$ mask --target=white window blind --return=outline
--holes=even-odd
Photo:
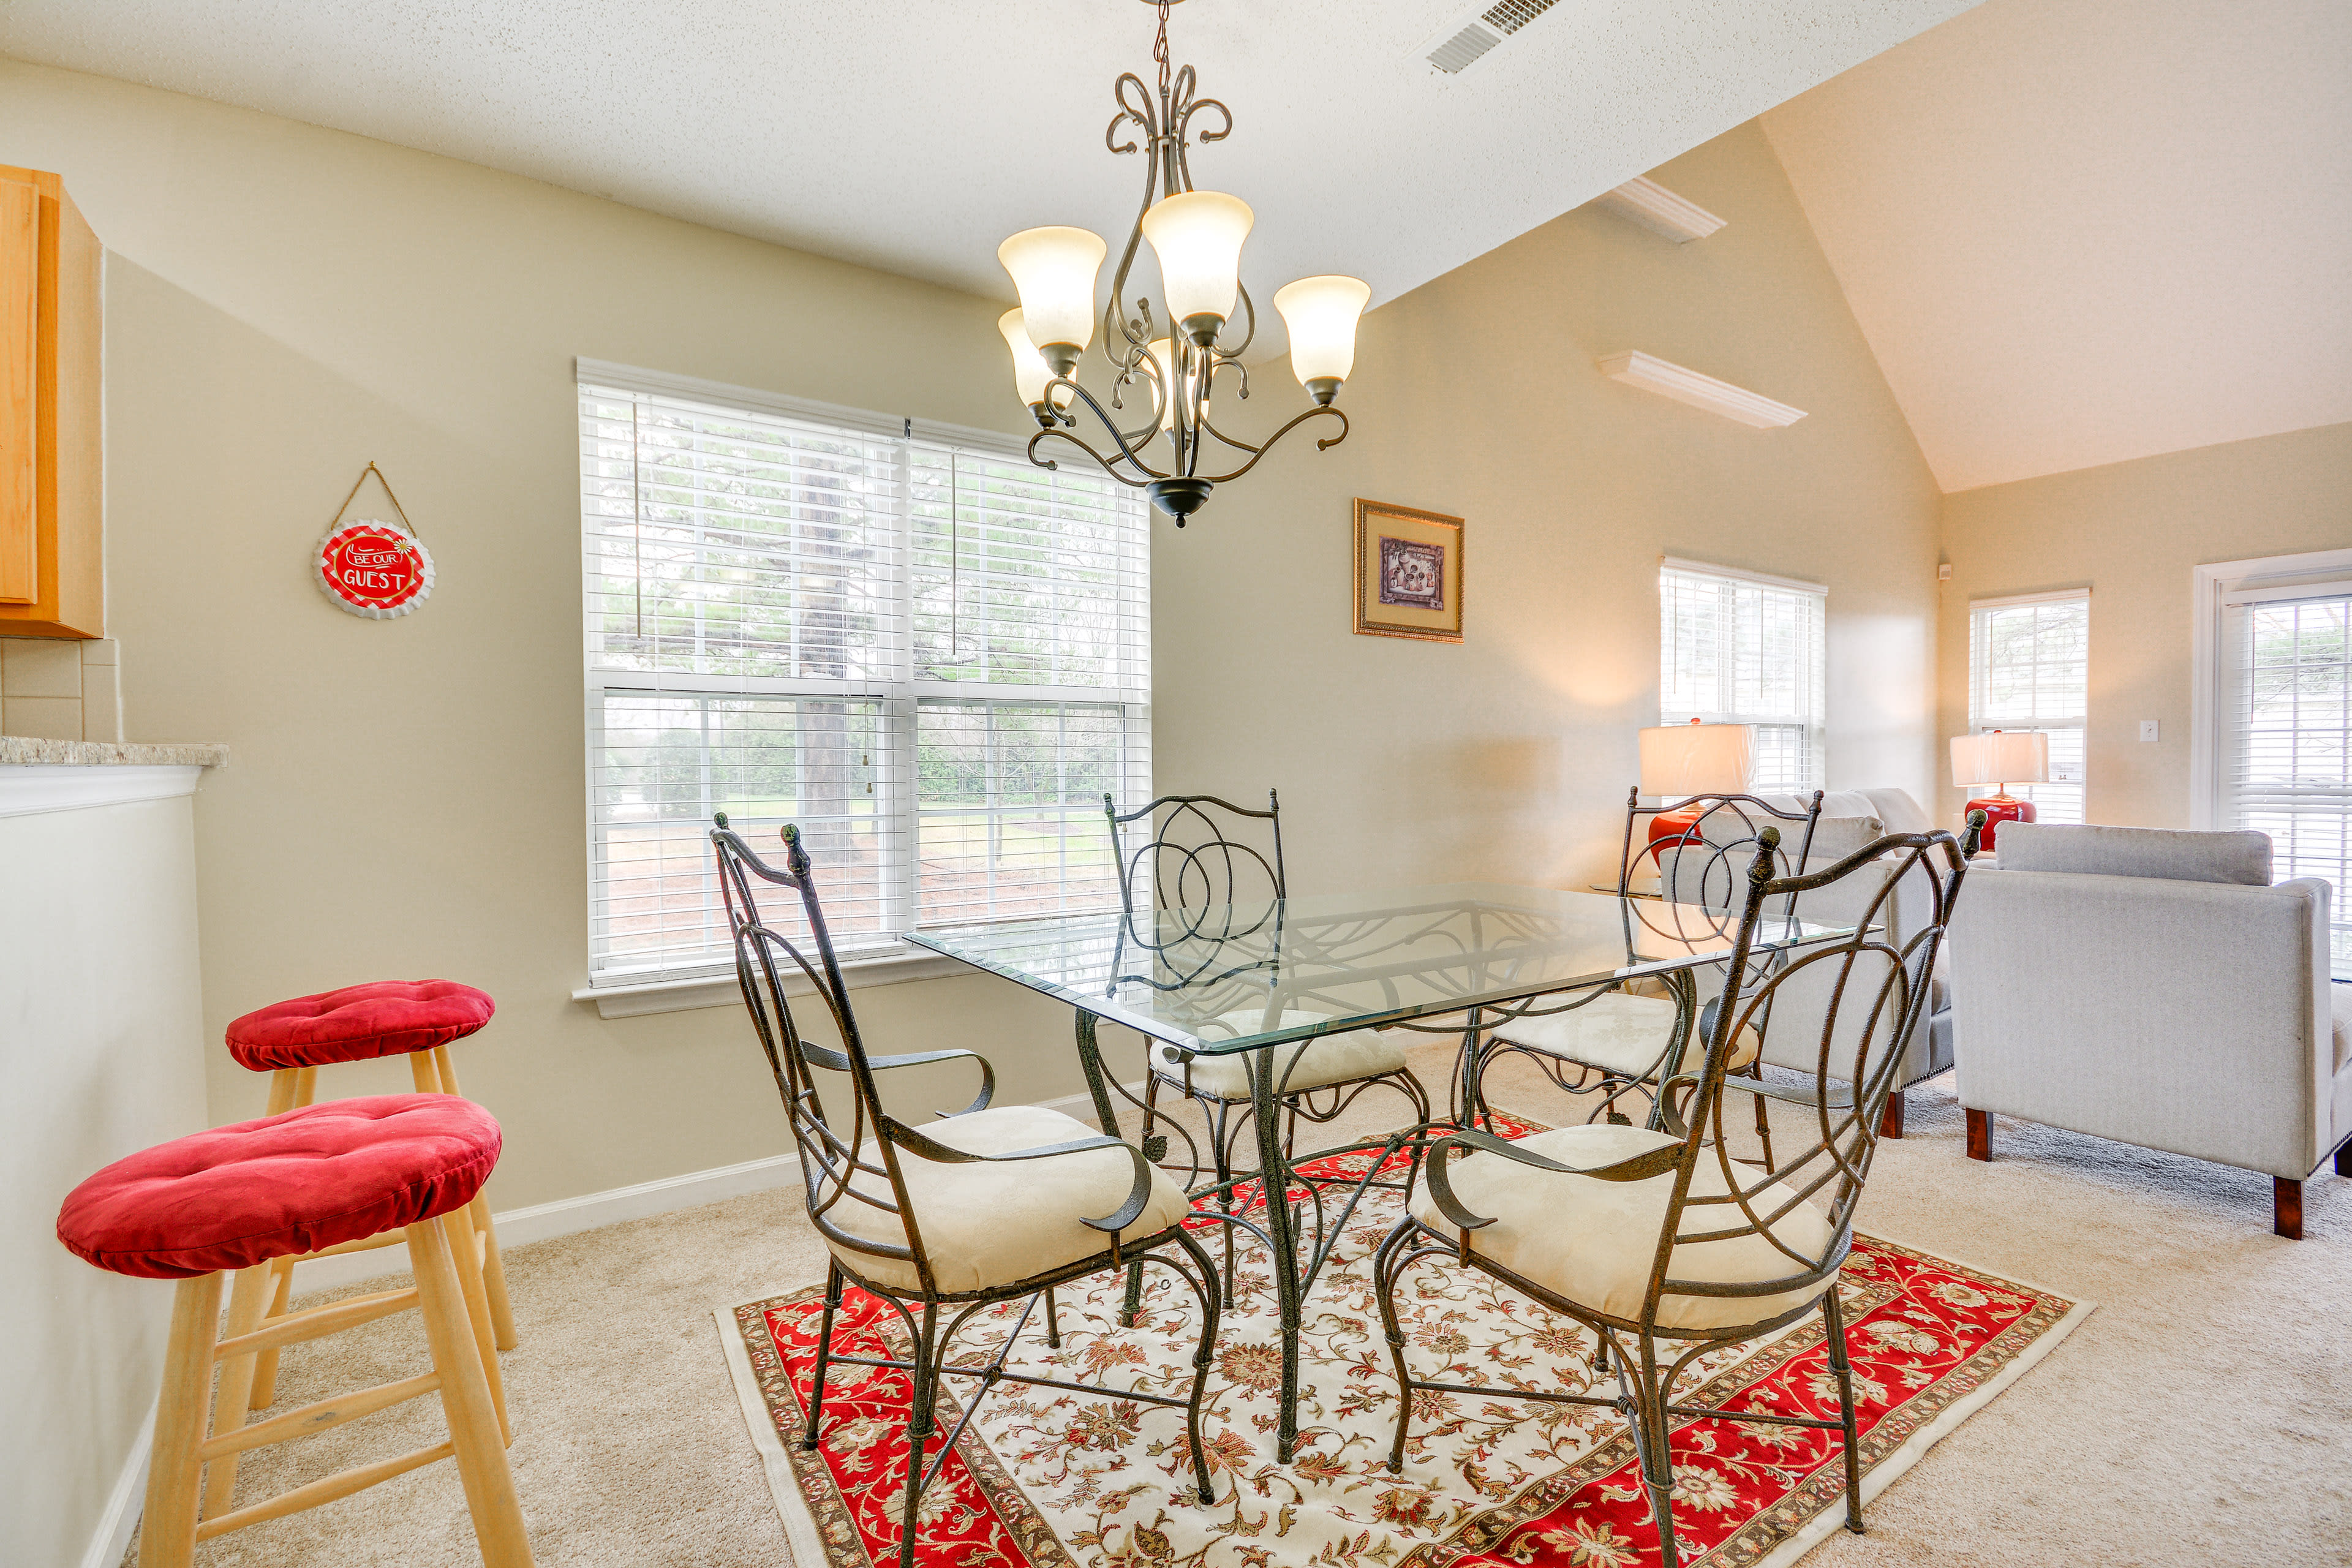
[[[2225,594],[2221,605],[2219,826],[2263,831],[2272,838],[2275,879],[2320,878],[2331,882],[2334,971],[2352,976],[2352,911],[2345,909],[2345,894],[2352,889],[2352,647],[2347,647],[2347,625],[2352,625],[2352,581]]]
[[[2011,792],[2034,803],[2040,822],[2076,824],[2085,821],[2087,679],[2089,596],[2087,591],[1972,602],[1970,617],[1971,731],[2042,731],[2049,734],[2049,782],[2011,784]]]
[[[1809,791],[1822,786],[1825,685],[1825,589],[1670,560],[1661,569],[1662,688],[1660,723],[1672,724],[1698,721],[1753,725],[1756,736],[1756,790],[1774,792]]]
[[[911,925],[1116,903],[1102,795],[1131,805],[1150,794],[1149,537],[1143,503],[1106,477],[1035,469],[1011,441],[646,376],[644,384],[583,369],[581,387],[593,984],[712,973],[732,963],[706,830],[719,810],[765,849],[786,820],[801,824],[835,939],[845,953],[887,952]]]

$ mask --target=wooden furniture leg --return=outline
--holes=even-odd
[[[2334,1167],[2336,1173],[2343,1176],[2352,1176],[2352,1142],[2348,1142],[2336,1149],[2334,1157]]]
[[[478,1239],[482,1276],[499,1351],[512,1351],[520,1341],[509,1302],[497,1237],[486,1193],[478,1193],[469,1208]],[[430,1052],[439,1081],[439,1091],[463,1098],[447,1046],[441,1046]]]
[[[222,1364],[207,1436],[216,1436],[241,1429],[247,1422],[257,1357],[250,1353],[228,1358]],[[252,1332],[260,1326],[276,1281],[273,1259],[236,1272],[223,1338],[233,1340]],[[206,1468],[200,1519],[212,1520],[230,1510],[238,1464],[238,1455],[231,1453],[211,1461]]]
[[[139,1561],[143,1568],[188,1568],[194,1551],[200,1502],[201,1457],[213,1377],[214,1352],[224,1277],[217,1273],[180,1280],[175,1294],[141,1529]]]
[[[274,1403],[279,1352],[274,1348],[261,1354],[253,1364],[248,1410],[262,1410]],[[275,1116],[295,1107],[299,1074],[297,1069],[280,1068],[272,1073],[266,1115]],[[291,1258],[280,1258],[270,1264],[276,1280],[264,1319],[284,1316],[288,1309],[293,1264]]]
[[[2303,1183],[2299,1180],[2273,1177],[2274,1233],[2284,1238],[2298,1240],[2303,1239]]]
[[[1898,1089],[1891,1092],[1883,1112],[1879,1134],[1881,1138],[1899,1141],[1903,1138],[1906,1106],[1905,1090]],[[1760,1106],[1761,1096],[1756,1097]]]
[[[1991,1160],[1992,1113],[1969,1108],[1966,1112],[1967,1127],[1967,1154],[1969,1159],[1987,1162]]]
[[[448,1229],[436,1220],[407,1226],[406,1237],[416,1279],[420,1310],[441,1382],[439,1390],[478,1547],[486,1568],[530,1568],[532,1561],[500,1427],[450,1246]]]

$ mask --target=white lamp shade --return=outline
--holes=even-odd
[[[1754,731],[1749,725],[1693,723],[1643,728],[1640,732],[1640,794],[1676,800],[1700,795],[1738,794],[1747,792],[1754,771]]]
[[[1957,786],[2048,782],[2048,733],[2041,731],[1997,731],[1979,734],[1956,737],[1951,740],[1952,783]]]
[[[1162,339],[1152,342],[1148,349],[1160,367],[1162,384],[1161,408],[1160,428],[1164,431],[1172,428],[1175,416],[1178,383],[1178,363],[1171,340]]]
[[[1288,329],[1292,366],[1302,385],[1319,378],[1345,382],[1352,368],[1358,322],[1370,294],[1368,283],[1339,274],[1302,279],[1283,287],[1272,300]]]
[[[1252,208],[1237,198],[1222,193],[1195,191],[1162,198],[1145,213],[1139,223],[1160,262],[1166,306],[1171,321],[1180,324],[1195,316],[1213,316],[1221,321],[1231,316],[1235,301],[1240,250],[1255,222]]]
[[[999,247],[999,258],[1020,293],[1023,317],[1031,343],[1039,348],[1058,343],[1082,350],[1090,344],[1095,322],[1095,284],[1107,250],[1105,240],[1089,231],[1073,227],[1049,226],[1028,229],[1011,237]]]
[[[1018,394],[1024,404],[1034,405],[1045,401],[1045,386],[1054,374],[1027,335],[1023,310],[1016,309],[1006,312],[1000,319],[999,327],[1012,355]]]

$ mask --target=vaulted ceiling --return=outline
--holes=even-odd
[[[2336,0],[1991,0],[1765,114],[1764,124],[1859,321],[1941,488],[1955,490],[2352,419],[2352,5]]]
[[[0,55],[159,86],[464,159],[714,226],[999,298],[1012,295],[993,253],[1003,236],[1034,224],[1076,223],[1119,243],[1140,197],[1141,160],[1106,152],[1113,79],[1124,69],[1150,76],[1154,9],[1135,0],[706,0],[682,5],[631,0],[15,0],[0,6]],[[1973,0],[1561,0],[1457,77],[1433,71],[1421,46],[1476,6],[1444,0],[1182,0],[1171,17],[1174,61],[1199,67],[1202,91],[1232,106],[1232,140],[1195,152],[1195,179],[1253,203],[1259,216],[1244,276],[1261,303],[1289,278],[1338,270],[1366,278],[1379,302],[1439,275],[1959,11]]]

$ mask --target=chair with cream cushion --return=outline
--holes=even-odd
[[[1119,873],[1127,939],[1139,953],[1158,957],[1214,950],[1219,940],[1245,936],[1277,919],[1286,891],[1278,795],[1271,789],[1263,812],[1206,795],[1166,796],[1123,815],[1108,794],[1103,800]],[[1189,1145],[1188,1190],[1212,1192],[1226,1213],[1235,1205],[1235,1189],[1255,1174],[1234,1170],[1234,1150],[1255,1113],[1245,1053],[1201,1052],[1154,1041],[1148,1056],[1141,1141],[1151,1159],[1164,1159],[1168,1145],[1162,1124]],[[1402,1033],[1358,1028],[1272,1047],[1276,1101],[1282,1109],[1285,1152],[1294,1148],[1297,1121],[1329,1122],[1369,1089],[1386,1086],[1406,1097],[1417,1127],[1431,1120],[1427,1094],[1409,1068]],[[1219,1014],[1200,1031],[1203,1039],[1230,1038],[1322,1022],[1329,1015],[1271,1001]],[[1207,1127],[1207,1165],[1214,1181],[1202,1189],[1203,1153],[1184,1123],[1160,1110],[1163,1089],[1200,1106]],[[1223,1225],[1225,1304],[1233,1305],[1234,1226]],[[1235,979],[1236,1000],[1250,989],[1247,976]],[[1161,983],[1157,974],[1138,974],[1139,982]],[[1128,833],[1142,835],[1130,849]]]
[[[785,826],[786,868],[768,865],[719,816],[710,836],[730,920],[742,994],[791,1121],[803,1172],[808,1215],[831,1253],[812,1394],[799,1446],[812,1451],[823,1444],[827,1364],[837,1361],[903,1370],[913,1389],[899,1565],[913,1568],[923,1494],[953,1448],[953,1435],[925,1462],[943,1374],[978,1377],[964,1415],[997,1382],[1036,1383],[1004,1363],[1042,1299],[1046,1344],[1059,1347],[1053,1287],[1087,1275],[1157,1262],[1178,1276],[1202,1303],[1202,1319],[1188,1396],[1101,1386],[1106,1396],[1182,1410],[1200,1501],[1212,1500],[1212,1480],[1201,1439],[1200,1409],[1220,1313],[1214,1263],[1184,1227],[1192,1209],[1184,1193],[1136,1148],[1044,1107],[991,1107],[994,1076],[985,1059],[962,1049],[870,1057],[855,1021],[797,826]],[[979,1064],[981,1092],[962,1112],[915,1128],[889,1114],[879,1097],[877,1072],[957,1059]],[[896,1308],[910,1331],[911,1358],[835,1354],[832,1331],[847,1280]],[[1029,1302],[985,1368],[949,1363],[948,1342],[980,1308],[1025,1299]],[[813,986],[842,1043],[837,1051],[803,1036],[787,1002],[787,973]],[[753,879],[795,892],[810,955],[761,918]],[[830,1113],[819,1090],[818,1069],[847,1078]]]
[[[1496,1061],[1515,1056],[1528,1059],[1569,1093],[1601,1093],[1589,1120],[1627,1122],[1619,1102],[1630,1095],[1646,1099],[1680,1068],[1690,1048],[1681,1035],[1683,1010],[1671,994],[1644,982],[1642,989],[1617,985],[1572,993],[1565,999],[1539,998],[1482,1016],[1490,1027],[1475,1065],[1474,1105],[1484,1108],[1483,1078]],[[1774,825],[1795,843],[1781,854],[1790,866],[1801,862],[1818,833],[1818,795],[1792,810],[1753,795],[1703,795],[1643,806],[1637,790],[1629,794],[1619,878],[1620,897],[1630,897],[1635,880],[1656,867],[1663,903],[1628,903],[1631,917],[1677,936],[1729,941],[1739,873],[1753,855],[1760,828]],[[1738,1032],[1729,1067],[1748,1070],[1762,1048],[1764,1028],[1749,1026]],[[1722,988],[1721,975],[1711,968],[1693,977],[1703,1006]],[[1681,832],[1654,837],[1650,824],[1669,812],[1680,814]]]
[[[1888,835],[1809,875],[1774,876],[1780,832],[1763,826],[1748,864],[1726,985],[1695,1064],[1660,1085],[1656,1128],[1587,1123],[1510,1142],[1469,1130],[1431,1147],[1407,1213],[1381,1244],[1374,1261],[1375,1289],[1401,1394],[1389,1469],[1401,1473],[1419,1390],[1627,1409],[1666,1568],[1680,1563],[1671,1509],[1670,1430],[1693,1415],[1786,1421],[1675,1402],[1675,1383],[1706,1349],[1755,1338],[1819,1310],[1839,1394],[1837,1418],[1793,1422],[1837,1431],[1843,1440],[1847,1527],[1862,1530],[1854,1397],[1837,1281],[1906,1038],[1927,1003],[1929,975],[1967,867],[1962,847],[1948,833]],[[1583,1325],[1597,1340],[1596,1367],[1615,1369],[1616,1396],[1560,1392],[1526,1383],[1484,1388],[1412,1373],[1394,1300],[1402,1274],[1423,1260],[1465,1265]],[[1785,963],[1749,963],[1750,945],[1768,902],[1868,889],[1853,936],[1789,953]],[[1734,1158],[1724,1104],[1727,1093],[1766,1094],[1803,1099],[1812,1144],[1768,1168]],[[1813,1066],[1803,1095],[1729,1074],[1736,1039],[1769,1011],[1768,1037],[1811,1038]],[[1930,917],[1899,950],[1884,939],[1894,884],[1921,867],[1934,879]]]

